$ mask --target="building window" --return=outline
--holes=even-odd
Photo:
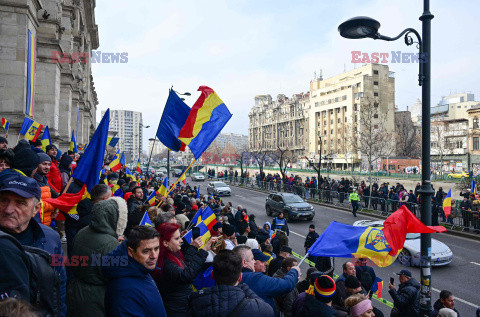
[[[479,137],[473,137],[473,150],[479,150],[480,148],[480,146]]]
[[[357,111],[357,104],[355,102],[354,107],[354,111]]]
[[[324,121],[324,125],[327,125],[327,121]]]
[[[341,123],[341,119],[339,118],[338,117],[337,123]]]
[[[378,125],[374,125],[374,129],[378,129]]]
[[[347,96],[345,95],[343,96],[342,97],[343,102],[345,100],[347,100]]]
[[[333,124],[333,118],[331,121],[331,124]]]
[[[317,102],[315,102],[315,107],[318,107],[319,103]]]
[[[375,70],[374,69],[373,74],[378,75],[378,70]]]
[[[321,105],[325,105],[325,101],[321,101]]]
[[[378,96],[378,92],[374,92],[374,96]]]
[[[378,86],[378,81],[375,81],[374,80],[373,85]]]
[[[337,96],[335,99],[335,102],[338,102],[339,100],[339,98]]]
[[[477,117],[476,116],[473,120],[473,129],[478,129],[479,127],[479,118]]]
[[[378,118],[378,114],[375,113],[374,116],[374,118]]]
[[[361,84],[359,82],[358,84],[357,82],[356,87],[359,88]]]

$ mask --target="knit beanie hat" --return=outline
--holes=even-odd
[[[325,303],[332,301],[333,295],[334,295],[336,290],[336,286],[334,281],[330,276],[326,275],[323,275],[316,279],[314,286],[314,293],[316,298],[321,301]]]
[[[8,140],[5,138],[1,136],[0,137],[0,144],[3,143],[4,143],[8,144]]]
[[[17,169],[24,173],[27,177],[31,176],[33,171],[38,167],[39,163],[39,158],[37,154],[29,148],[22,147],[17,152],[16,150],[12,166],[13,169]]]
[[[234,233],[235,235],[235,230],[233,226],[229,224],[224,224],[222,228],[224,234],[228,237],[233,235]]]
[[[52,144],[50,144],[46,146],[46,152],[50,151],[52,149],[56,149],[56,146]]]
[[[50,157],[46,153],[42,152],[41,153],[37,153],[39,160],[39,164],[44,162],[46,161],[50,162],[52,161]]]

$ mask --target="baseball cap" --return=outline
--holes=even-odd
[[[263,262],[267,262],[270,258],[264,254],[258,249],[252,249],[252,252],[255,260],[261,261]]]
[[[408,277],[412,277],[412,275],[410,271],[406,269],[403,269],[399,272],[394,274],[401,275],[403,275]]]
[[[0,188],[0,192],[12,192],[24,198],[29,198],[36,197],[39,201],[41,198],[41,190],[37,182],[32,178],[20,175],[15,175],[5,180]]]

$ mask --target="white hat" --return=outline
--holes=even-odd
[[[457,317],[458,315],[455,311],[449,308],[443,308],[439,310],[439,316],[442,317]]]

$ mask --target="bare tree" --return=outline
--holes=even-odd
[[[421,144],[419,141],[419,135],[418,131],[415,127],[411,119],[407,116],[402,115],[396,118],[395,125],[395,138],[397,149],[396,154],[400,156],[415,157],[421,157]]]
[[[259,150],[257,151],[252,153],[252,155],[255,159],[257,162],[259,167],[260,175],[263,175],[264,166],[267,158],[268,158],[268,151],[264,150]]]
[[[241,172],[240,176],[244,175],[244,168],[243,168],[247,160],[249,159],[250,153],[248,150],[248,145],[243,145],[245,146],[236,147],[235,150],[236,161],[240,166]]]
[[[215,155],[218,159],[219,163],[221,163],[221,157],[224,152],[225,149],[222,147],[220,145],[217,141],[215,141],[209,146],[208,150]]]
[[[286,178],[286,171],[288,166],[293,160],[293,154],[291,150],[278,146],[276,151],[272,152],[270,156],[270,157],[279,167],[280,172],[282,176],[282,179],[285,180]]]
[[[320,184],[319,180],[321,176],[322,153],[322,149],[323,145],[322,138],[323,137],[319,136],[319,147],[320,145],[319,154],[319,158],[317,163],[313,162],[315,161],[311,159],[306,156],[305,157],[310,167],[311,167],[316,171],[317,175],[317,189],[320,190]]]
[[[350,124],[346,123],[343,128],[344,129],[343,134],[344,138],[339,147],[340,151],[344,156],[345,161],[348,167],[350,161],[351,172],[351,176],[353,177],[355,162],[355,156],[358,152],[358,142],[355,132],[354,134],[354,129]]]
[[[366,103],[362,104],[359,118],[360,128],[358,132],[358,140],[359,150],[368,165],[368,175],[370,191],[371,193],[371,176],[373,163],[379,158],[386,156],[387,152],[391,151],[391,144],[394,143],[394,137],[392,132],[387,127],[387,113],[382,113],[379,109],[379,102],[367,99]]]
[[[453,150],[455,147],[455,143],[451,142],[447,136],[448,133],[446,125],[444,122],[434,122],[431,126],[431,140],[432,144],[431,149],[431,154],[437,156],[438,156],[440,173],[441,177],[443,176],[444,161],[444,157],[447,155],[452,154]]]

